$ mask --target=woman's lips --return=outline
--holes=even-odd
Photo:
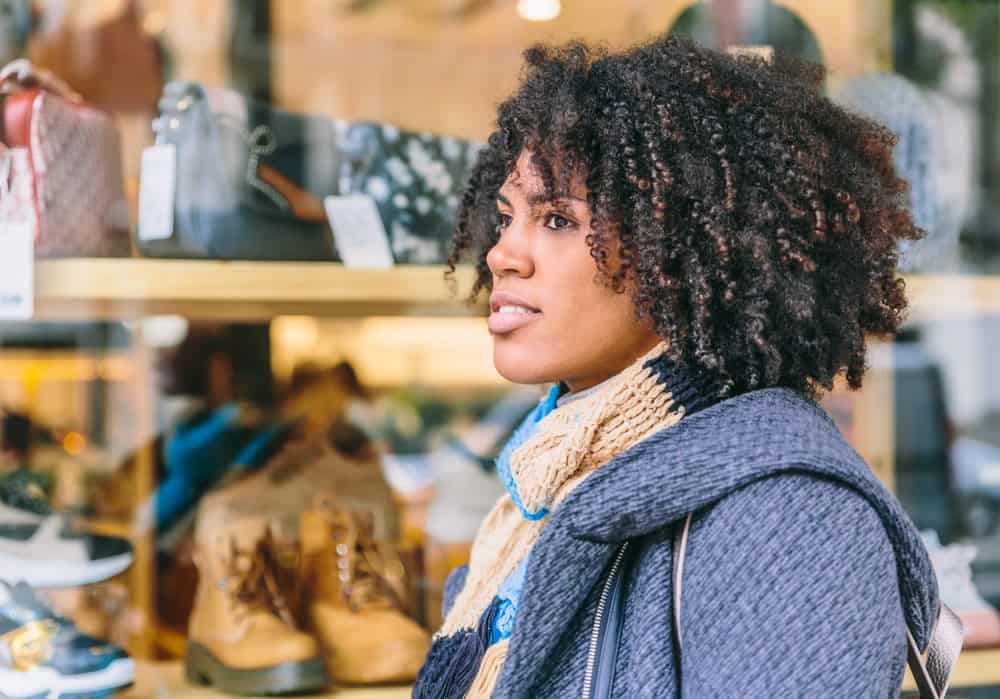
[[[506,291],[494,290],[490,297],[490,305],[491,313],[488,319],[488,328],[492,334],[504,334],[509,333],[526,325],[541,315],[541,311],[521,296]]]
[[[525,326],[541,316],[541,313],[536,311],[522,311],[514,312],[499,310],[491,313],[488,319],[487,323],[489,330],[492,334],[506,334]]]

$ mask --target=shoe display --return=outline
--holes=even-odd
[[[194,607],[190,620],[185,669],[189,682],[210,686],[223,692],[241,695],[270,695],[308,692],[327,686],[327,675],[317,642],[312,636],[298,629],[294,614],[296,594],[285,571],[294,572],[294,565],[282,564],[282,551],[273,537],[266,519],[258,517],[236,518],[222,526],[206,528],[198,526],[195,559],[200,576]]]
[[[51,488],[51,479],[27,468],[21,467],[0,477],[0,501],[13,507],[42,515],[50,514],[49,495]]]
[[[0,488],[0,571],[17,571],[18,578],[35,587],[70,587],[102,581],[126,570],[133,560],[132,547],[125,539],[89,534],[74,527],[68,518],[52,512],[44,498],[31,487],[32,479],[8,477]],[[26,487],[18,487],[18,482]]]
[[[990,647],[1000,645],[1000,613],[985,601],[973,583],[971,564],[977,554],[976,546],[968,544],[953,544],[942,546],[935,531],[924,531],[922,535],[937,577],[942,601],[958,613],[964,628],[964,648]]]
[[[333,440],[342,429],[335,425],[325,434],[302,439],[289,444],[262,468],[204,497],[199,507],[198,526],[215,526],[231,518],[253,514],[264,516],[279,524],[284,532],[298,529],[300,513],[313,505],[319,495],[326,493],[334,495],[338,502],[371,514],[375,524],[375,536],[380,540],[395,541],[399,535],[399,517],[392,491],[383,474],[382,465],[378,457],[361,452],[357,458],[346,456],[335,447]]]
[[[412,681],[416,676],[430,647],[430,636],[403,612],[408,604],[404,569],[390,544],[376,541],[372,536],[373,524],[370,516],[356,514],[342,507],[328,506],[304,511],[301,520],[302,582],[309,623],[319,638],[332,680],[349,684],[376,684]]]
[[[278,448],[285,438],[288,428],[281,424],[243,424],[257,422],[256,416],[250,419],[247,415],[256,413],[255,409],[235,403],[230,403],[209,412],[200,413],[178,426],[164,446],[164,461],[167,474],[158,485],[145,509],[152,507],[152,514],[157,532],[162,534],[193,510],[199,499],[223,478],[230,470],[257,468]],[[149,520],[149,514],[142,519]]]
[[[95,639],[82,633],[68,620],[57,615],[36,597],[31,588],[23,582],[13,586],[0,581],[0,693],[12,699],[24,699],[42,697],[46,699],[80,699],[106,696],[133,683],[135,674],[134,663],[121,648]]]
[[[468,563],[473,540],[482,522],[500,497],[506,492],[496,472],[495,463],[503,446],[523,419],[536,408],[540,396],[537,389],[525,388],[511,391],[496,403],[477,421],[453,435],[445,444],[426,455],[427,467],[434,477],[434,495],[427,513],[424,552],[424,601],[427,624],[435,626],[440,623],[442,598],[447,577],[455,568]]]

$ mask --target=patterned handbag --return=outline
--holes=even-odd
[[[367,121],[347,121],[286,111],[228,90],[182,81],[168,83],[159,104],[161,112],[153,125],[158,145],[172,147],[177,154],[172,228],[164,238],[139,238],[139,248],[146,256],[276,260],[338,260],[334,239],[324,208],[326,196],[365,194],[373,200],[386,230],[395,263],[428,264],[444,262],[454,225],[454,213],[481,145],[460,139],[412,132]]]
[[[0,142],[0,229],[10,225],[26,225],[31,230],[36,230],[37,222],[33,200],[32,174],[27,148],[9,148]]]
[[[354,122],[351,127],[353,138],[368,145],[366,159],[352,172],[352,186],[373,198],[387,230],[394,259],[399,263],[422,264],[443,263],[447,258],[449,246],[455,226],[455,215],[462,194],[483,145],[454,137],[407,131],[390,125]]]
[[[28,61],[17,60],[0,71],[0,141],[8,147],[8,185],[17,187],[18,197],[7,196],[5,206],[19,209],[5,211],[5,215],[22,218],[33,216],[37,224],[35,257],[110,257],[129,256],[131,252],[127,204],[124,193],[119,137],[111,118],[81,101],[66,85],[50,74],[34,69]],[[24,197],[25,168],[30,174],[31,197]],[[28,206],[34,209],[32,213],[22,210]]]

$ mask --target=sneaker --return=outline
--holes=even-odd
[[[1000,614],[982,598],[972,579],[971,563],[977,555],[977,548],[970,544],[952,544],[942,547],[936,532],[930,530],[921,532],[937,577],[942,601],[957,612],[964,627],[964,648],[988,647],[1000,645]]]
[[[70,621],[57,615],[37,598],[31,588],[22,582],[13,587],[0,581],[0,693],[12,699],[93,699],[106,696],[134,683],[134,663],[123,650],[80,633]]]
[[[52,513],[49,501],[49,494],[51,490],[51,479],[43,475],[26,468],[18,468],[0,478],[0,501],[14,507],[41,515],[47,515]]]
[[[75,587],[105,580],[125,570],[131,564],[133,557],[131,545],[123,539],[85,533],[74,528],[66,518],[58,514],[39,514],[37,508],[26,509],[0,500],[0,571],[17,571],[18,578],[35,587]]]

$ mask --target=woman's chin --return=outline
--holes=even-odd
[[[495,336],[493,358],[495,369],[505,379],[513,383],[522,384],[541,384],[559,380],[553,366],[556,362],[550,362],[547,352],[536,347],[527,347]]]

